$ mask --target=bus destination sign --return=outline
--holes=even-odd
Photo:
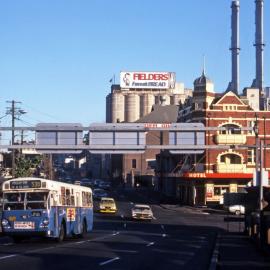
[[[34,188],[41,188],[41,181],[39,180],[30,180],[28,181],[24,180],[20,181],[19,180],[17,181],[11,181],[10,184],[10,188],[13,189],[26,189],[31,188],[29,189]]]

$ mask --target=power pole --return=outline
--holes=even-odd
[[[8,107],[7,110],[6,114],[10,114],[12,119],[12,127],[11,144],[14,145],[15,143],[15,120],[18,119],[19,116],[26,113],[25,111],[17,107],[16,108],[16,104],[20,104],[21,102],[13,100],[11,101],[7,101],[7,103],[11,103],[11,107]],[[12,177],[16,176],[15,175],[16,159],[16,150],[14,149],[12,149]]]

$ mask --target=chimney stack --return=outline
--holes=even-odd
[[[260,97],[262,96],[264,81],[264,60],[263,53],[265,44],[264,43],[264,36],[263,14],[263,10],[264,0],[255,0],[256,7],[255,20],[256,29],[255,38],[255,43],[254,45],[256,49],[256,77],[252,83],[252,87],[257,88],[259,89],[260,93]]]
[[[240,7],[239,0],[233,0],[231,6],[232,11],[231,20],[231,49],[230,47],[231,53],[231,61],[232,67],[231,71],[232,73],[232,77],[231,81],[228,86],[227,91],[232,91],[237,94],[238,94],[239,88],[239,55],[240,51],[239,32],[239,11]]]

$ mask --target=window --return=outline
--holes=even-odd
[[[223,155],[220,157],[220,161],[221,163],[225,163],[225,155]]]
[[[132,168],[135,169],[136,167],[136,159],[132,159]]]
[[[241,130],[240,130],[239,126],[238,126],[234,124],[228,124],[224,125],[221,127],[226,128],[226,130],[222,130],[221,129],[220,134],[225,134],[223,135],[229,134],[227,135],[236,134],[241,134]]]
[[[248,127],[252,128],[252,130],[250,130],[249,129],[248,134],[254,134],[253,127],[254,129],[255,122],[253,121],[248,121]]]
[[[220,156],[220,161],[221,163],[232,164],[241,164],[241,157],[235,154],[227,154]]]
[[[247,160],[248,163],[255,163],[255,158],[254,149],[248,149],[248,153]]]
[[[237,155],[230,155],[230,163],[233,164],[241,164],[241,157]]]
[[[82,206],[85,207],[92,207],[92,197],[90,192],[82,192]]]

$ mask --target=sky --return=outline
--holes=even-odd
[[[201,75],[204,55],[206,59],[206,74],[214,83],[216,92],[223,92],[231,79],[230,42],[231,36],[230,23],[231,11],[231,0],[78,0],[0,0],[0,118],[6,114],[7,100],[21,101],[18,105],[27,112],[16,125],[34,125],[39,122],[53,123],[57,122],[80,123],[86,126],[94,122],[105,122],[105,106],[106,96],[110,91],[110,79],[114,76],[118,84],[121,70],[130,71],[167,71],[176,72],[176,81],[185,83],[185,87],[192,88],[194,79]],[[255,50],[253,46],[255,29],[255,0],[240,0],[240,88],[250,86],[255,75]],[[265,0],[265,84],[270,86],[270,0]],[[8,127],[11,123],[10,115],[1,119],[1,125]]]

